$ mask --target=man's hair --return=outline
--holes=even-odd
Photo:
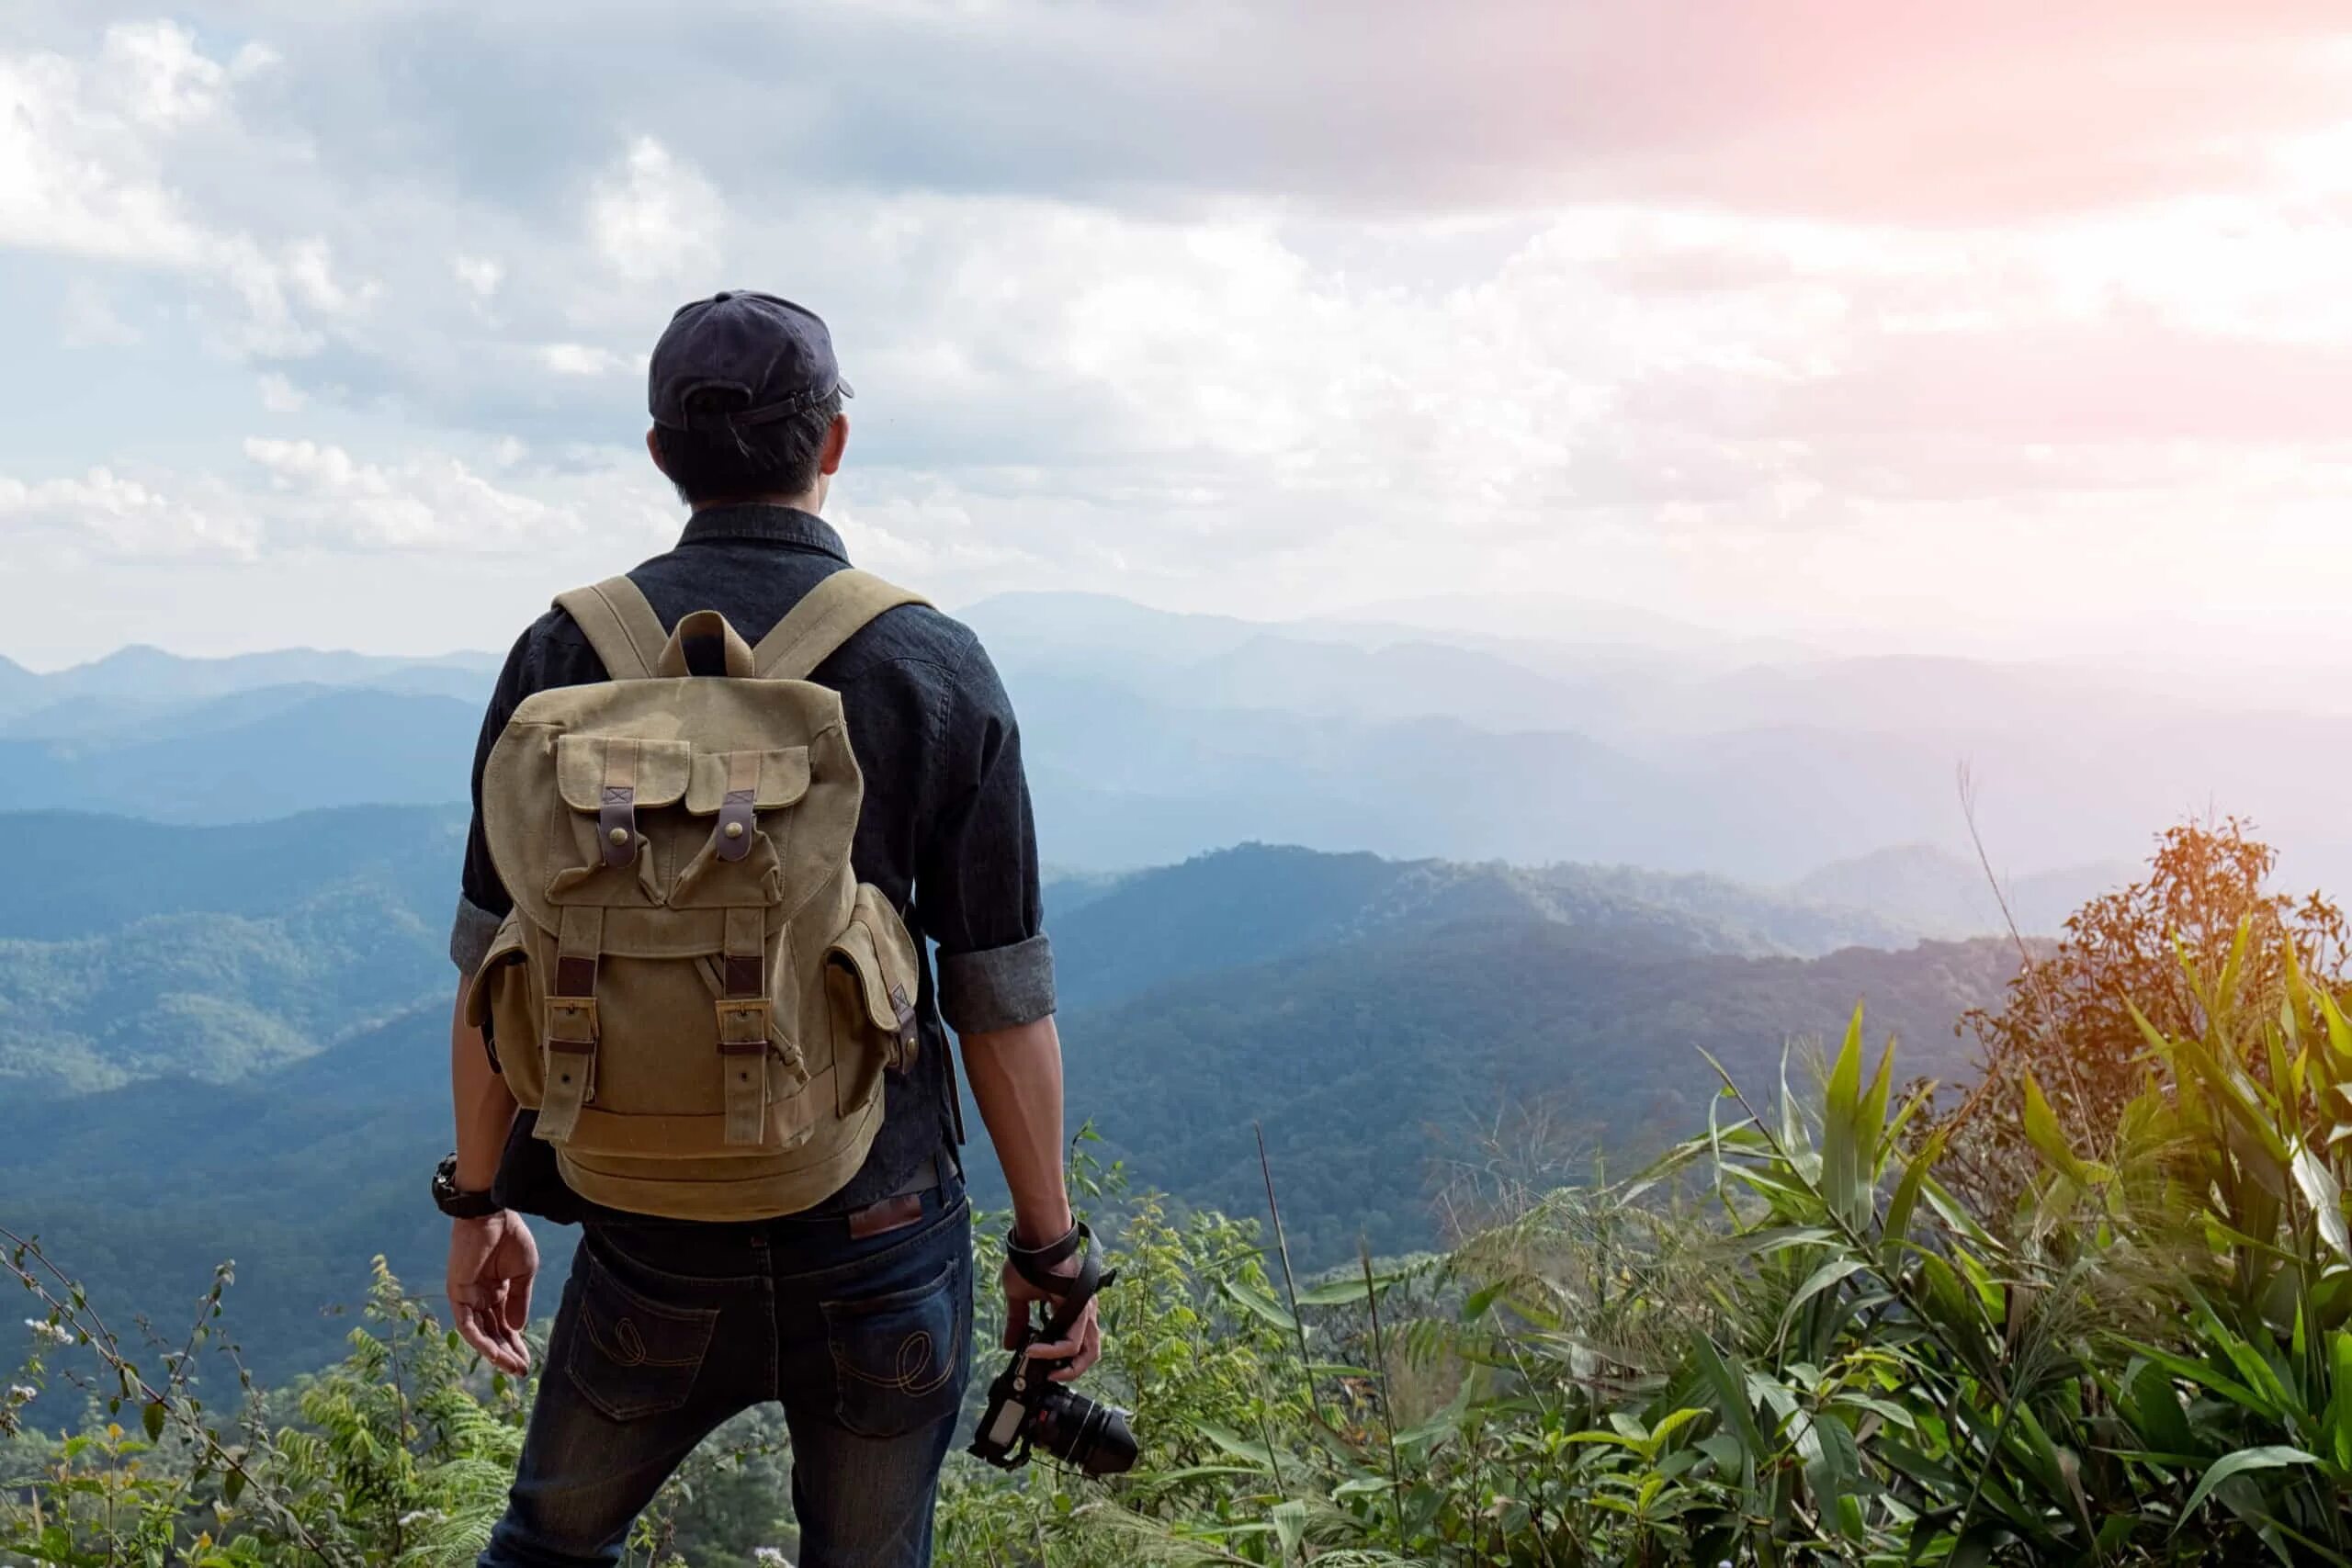
[[[824,441],[842,405],[838,389],[806,411],[775,423],[739,431],[725,428],[693,430],[655,427],[663,468],[684,502],[694,504],[758,494],[798,495],[813,488],[818,479]],[[687,413],[724,412],[741,405],[741,395],[715,389],[691,394],[684,404]]]

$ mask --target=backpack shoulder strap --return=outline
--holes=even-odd
[[[669,637],[644,595],[625,574],[559,595],[554,604],[571,614],[605,665],[610,680],[653,678]]]
[[[804,680],[848,638],[883,613],[899,605],[929,604],[922,596],[860,570],[849,569],[833,573],[810,591],[753,649],[753,660],[759,679]]]

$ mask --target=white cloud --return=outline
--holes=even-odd
[[[284,375],[270,371],[261,376],[257,383],[259,399],[266,412],[277,414],[290,414],[301,412],[308,403],[308,397]]]
[[[250,468],[224,476],[206,472],[124,475],[100,466],[81,476],[29,481],[0,475],[0,526],[74,559],[100,556],[254,558],[282,552],[501,555],[565,545],[587,535],[580,502],[598,508],[598,527],[613,539],[642,533],[644,516],[630,487],[603,476],[537,480],[554,496],[533,493],[529,475],[521,485],[494,483],[447,452],[421,449],[390,462],[365,462],[339,446],[306,440],[249,437],[241,446]]]
[[[719,260],[726,209],[718,192],[703,175],[651,137],[634,139],[620,162],[599,178],[587,207],[588,235],[597,254],[617,276],[631,282],[670,280],[708,271]]]
[[[190,31],[171,22],[119,23],[107,29],[99,62],[98,81],[134,121],[166,130],[209,118],[221,109],[232,70],[200,52]]]
[[[626,363],[621,355],[604,348],[575,343],[557,343],[539,345],[537,358],[549,370],[561,376],[593,378],[604,377],[620,369]]]
[[[191,32],[172,23],[119,23],[107,28],[96,55],[85,62],[54,52],[0,53],[0,248],[54,254],[68,261],[107,260],[188,277],[229,305],[220,331],[236,351],[269,355],[313,354],[325,341],[302,314],[345,315],[375,298],[376,285],[338,277],[327,242],[314,234],[290,233],[264,240],[193,208],[182,177],[199,171],[216,178],[252,148],[234,117],[237,85],[275,64],[267,49],[249,45],[225,64],[203,53]]]
[[[250,558],[262,542],[262,527],[249,517],[220,515],[202,506],[100,466],[77,478],[54,479],[30,483],[0,475],[0,516],[10,527],[60,545],[71,555],[85,553],[172,556],[215,553]]]
[[[46,265],[64,336],[105,344],[129,331],[94,279],[138,278],[137,320],[155,353],[188,321],[275,414],[332,410],[338,445],[261,440],[136,482],[243,531],[245,548],[497,550],[576,524],[578,540],[639,539],[659,491],[632,446],[643,355],[682,299],[717,287],[763,287],[806,300],[830,320],[861,394],[840,494],[860,549],[944,592],[1039,581],[1210,604],[1261,592],[1272,604],[1417,591],[1434,570],[1486,586],[1608,567],[1627,593],[1674,595],[1736,559],[1754,601],[1824,614],[1820,551],[1877,563],[1907,531],[1993,536],[2034,516],[2051,535],[2045,562],[2069,591],[2098,594],[2115,507],[2131,503],[2155,536],[2219,515],[2305,538],[2313,510],[2352,499],[2352,132],[2295,101],[2199,100],[2191,115],[2233,150],[2222,160],[2135,161],[2180,141],[2123,112],[2220,27],[2172,4],[2145,23],[2122,0],[2095,0],[2083,24],[2120,50],[2117,80],[2084,100],[2099,147],[2064,149],[2059,167],[1959,138],[1987,111],[1971,95],[2008,58],[1972,44],[1965,18],[1923,24],[1953,45],[1950,83],[1893,23],[1864,19],[1841,47],[1885,75],[1807,62],[1784,84],[1743,53],[1779,0],[1708,31],[1688,0],[1660,0],[1659,16],[1690,31],[1688,81],[1596,11],[1563,82],[1627,66],[1617,96],[1521,94],[1566,44],[1507,9],[1374,7],[1363,28],[1318,7],[1101,7],[1082,14],[1007,0],[949,28],[935,6],[820,8],[801,17],[814,96],[784,97],[715,57],[688,117],[647,85],[692,55],[682,39],[621,40],[621,24],[588,7],[559,38],[529,4],[473,17],[470,73],[391,71],[368,51],[397,23],[366,10],[329,20],[285,4],[0,48],[0,244]],[[115,474],[144,471],[129,437],[53,458],[28,442],[14,517],[101,457]],[[2214,71],[2246,81],[2311,7],[2258,5]],[[42,514],[146,517],[113,479],[48,495]],[[1413,124],[1366,120],[1401,69],[1428,87]],[[635,474],[651,499],[611,508],[573,487],[579,474]],[[1940,173],[1906,197],[1891,173],[1907,156]],[[845,69],[888,42],[908,68],[895,73]],[[2064,74],[2049,60],[2029,71],[2033,104]],[[2026,0],[1991,1],[2030,32],[2042,25]],[[1199,112],[1200,85],[1220,81],[1215,124]],[[1212,49],[1220,25],[1262,50]],[[1785,156],[1786,189],[1769,177],[1765,146]],[[1058,70],[1069,96],[1027,90]]]
[[[580,521],[568,512],[526,494],[496,487],[446,454],[426,452],[390,466],[360,463],[337,446],[250,436],[243,444],[244,455],[262,467],[280,504],[273,507],[273,531],[338,547],[492,552],[526,547],[580,531]]]
[[[461,284],[481,299],[487,299],[496,293],[504,275],[504,269],[495,258],[458,254],[451,257],[451,272]]]

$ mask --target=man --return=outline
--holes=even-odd
[[[780,1400],[792,1435],[794,1501],[805,1568],[927,1563],[937,1479],[969,1376],[973,1255],[956,1149],[960,1120],[942,1024],[956,1031],[973,1094],[1012,1192],[1015,1244],[1077,1271],[1064,1179],[1061,1066],[1031,811],[1012,709],[990,663],[969,629],[917,603],[885,610],[816,666],[810,679],[837,692],[865,792],[849,855],[855,877],[887,896],[914,936],[919,1044],[907,1069],[888,1074],[881,1127],[857,1174],[813,1209],[752,1222],[668,1220],[597,1206],[571,1190],[468,1014],[462,977],[451,1036],[458,1149],[435,1185],[453,1220],[447,1290],[462,1335],[495,1368],[520,1376],[537,1254],[524,1213],[584,1225],[581,1255],[559,1309],[510,1506],[480,1561],[487,1568],[564,1568],[616,1562],[632,1520],[705,1435],[750,1404]],[[842,383],[826,325],[809,310],[762,293],[722,293],[679,310],[650,357],[649,454],[693,512],[679,545],[628,574],[664,626],[713,608],[747,639],[759,639],[818,583],[849,565],[840,536],[820,516],[848,443]],[[530,694],[609,678],[577,620],[558,608],[522,634],[497,682],[474,767],[475,807],[451,951],[463,977],[475,974],[513,902],[492,860],[482,816],[484,766],[511,716]],[[1035,1353],[1068,1382],[1097,1359],[1100,1339],[1091,1306],[1075,1331]],[[1049,1297],[1007,1269],[1008,1336]],[[936,984],[922,956],[925,938],[938,946]]]

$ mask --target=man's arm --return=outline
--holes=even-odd
[[[516,1104],[504,1080],[492,1066],[482,1032],[466,1020],[466,991],[510,902],[489,855],[481,809],[482,775],[488,754],[525,693],[531,633],[526,632],[510,653],[486,712],[472,768],[472,816],[449,952],[459,974],[450,1026],[450,1066],[457,1157],[454,1183],[463,1192],[485,1191],[494,1184]],[[538,1263],[535,1242],[520,1214],[501,1211],[481,1219],[453,1219],[446,1290],[459,1334],[495,1367],[518,1377],[529,1369],[529,1354],[522,1337]]]
[[[1072,1218],[1065,1180],[1063,1080],[1050,946],[1045,934],[1034,820],[1011,703],[984,651],[974,642],[961,660],[924,813],[928,829],[915,893],[924,930],[939,944],[938,997],[943,1019],[959,1038],[972,1093],[1012,1190],[1017,1241],[1036,1247],[1068,1235]],[[1081,1374],[1099,1356],[1100,1334],[1091,1303],[1068,1340],[1033,1348],[1039,1359],[1061,1361],[1051,1375],[1065,1382]],[[1009,1265],[1004,1273],[1008,1348],[1016,1344],[1036,1308],[1053,1300]],[[1076,1272],[1080,1261],[1073,1257],[1057,1271]]]
[[[1014,1212],[1014,1239],[1023,1247],[1043,1247],[1064,1236],[1074,1224],[1065,1176],[1063,1072],[1057,1030],[1051,1015],[1018,1026],[962,1036],[961,1045],[973,1096],[1006,1177]],[[1100,1357],[1100,1328],[1091,1303],[1069,1339],[1035,1346],[1037,1359],[1064,1362],[1048,1375],[1056,1381],[1074,1381]],[[1009,1298],[1005,1348],[1017,1348],[1019,1323],[1036,1305],[1051,1306],[1052,1299],[1008,1264],[1002,1280]],[[1073,1258],[1059,1271],[1075,1274],[1080,1261]]]
[[[1011,1190],[1017,1239],[1025,1247],[1044,1247],[1066,1234],[1073,1224],[1065,1179],[1063,1073],[1057,1032],[1051,1015],[1029,1023],[961,1038],[967,1080]]]
[[[457,1161],[455,1183],[461,1191],[484,1191],[493,1184],[517,1104],[503,1077],[492,1069],[481,1030],[467,1021],[466,1002],[470,976],[460,976],[451,1022],[451,1065]]]
[[[521,1214],[501,1210],[481,1219],[453,1219],[446,1289],[460,1335],[494,1367],[515,1377],[528,1372],[531,1357],[522,1333],[528,1322],[532,1286],[539,1265],[536,1244]],[[481,1031],[466,1021],[467,976],[458,987],[451,1028],[451,1068],[458,1160],[454,1181],[461,1191],[483,1191],[492,1185],[516,1104],[503,1077],[492,1069]]]

